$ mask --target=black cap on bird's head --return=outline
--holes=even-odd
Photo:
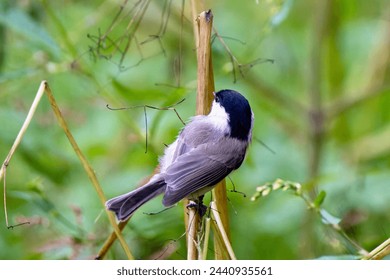
[[[219,103],[225,110],[229,117],[230,132],[230,136],[237,139],[241,140],[250,141],[253,117],[251,108],[247,99],[243,95],[238,92],[233,90],[225,89],[214,93],[215,98],[215,102]]]

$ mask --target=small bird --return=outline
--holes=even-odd
[[[237,91],[226,89],[214,93],[214,98],[211,110],[208,115],[200,115],[193,117],[189,123],[183,128],[175,141],[165,149],[164,156],[159,159],[160,170],[144,185],[130,192],[111,199],[106,202],[106,208],[115,212],[118,221],[125,221],[141,206],[158,195],[164,193],[162,202],[165,207],[170,207],[185,198],[201,205],[204,194],[211,190],[215,185],[236,169],[240,167],[245,157],[248,146],[251,141],[254,116],[247,99]]]

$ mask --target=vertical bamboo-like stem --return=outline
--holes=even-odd
[[[199,14],[194,28],[195,34],[197,54],[197,76],[198,82],[197,87],[196,114],[200,114],[204,115],[209,113],[213,99],[213,93],[215,89],[212,63],[211,46],[211,37],[213,18],[213,13],[209,10]],[[196,213],[195,209],[184,210],[189,211],[188,218],[185,214],[186,219],[187,235],[187,259],[195,259],[199,256],[197,249],[199,245],[195,238],[197,235],[200,219],[198,213]],[[228,229],[227,200],[225,180],[224,180],[218,184],[213,191],[213,199],[218,206],[220,221],[219,226],[223,227],[222,231],[226,233],[226,238],[229,238]],[[221,239],[215,238],[214,241],[215,258],[220,259],[224,259],[226,255],[222,252],[226,251],[226,247],[221,243]],[[195,7],[193,2],[193,15]]]
[[[197,85],[196,114],[202,114],[204,115],[210,113],[211,105],[213,100],[214,84],[211,50],[211,36],[213,17],[211,10],[200,14],[197,20],[199,35],[198,33],[197,59],[197,75],[198,83]]]
[[[197,19],[200,12],[205,10],[204,5],[201,1],[195,0],[191,0],[191,11],[192,17],[194,20],[193,28],[195,47],[198,48],[199,44],[199,26],[197,20],[195,22],[195,19]]]
[[[198,20],[199,32],[198,39],[199,37],[198,60],[198,77],[197,100],[197,114],[208,114],[210,110],[213,99],[213,92],[215,91],[213,69],[212,63],[211,40],[212,23],[213,17],[211,11],[201,13]],[[220,226],[223,226],[223,230],[226,234],[226,237],[229,238],[229,224],[227,204],[227,197],[225,180],[220,181],[212,191],[214,201],[218,206],[219,212],[219,216],[221,220]],[[219,242],[220,239],[215,238],[214,243],[215,259],[225,259],[225,254],[221,253],[224,251],[224,245]]]
[[[212,22],[213,16],[210,10],[206,12],[202,12],[198,17],[196,22],[197,26],[194,28],[195,32],[199,32],[195,35],[196,40],[197,58],[197,77],[198,81],[197,88],[196,111],[197,115],[201,114],[202,115],[208,114],[210,110],[213,98],[214,84],[211,57],[211,40]],[[188,217],[186,218],[187,236],[187,259],[197,259],[198,257],[196,238],[199,226],[200,219],[196,209],[192,208],[184,211],[188,211]],[[189,203],[188,202],[183,204],[185,205]]]

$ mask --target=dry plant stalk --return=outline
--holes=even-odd
[[[95,173],[85,157],[78,146],[69,129],[63,117],[61,112],[58,107],[53,95],[47,83],[44,81],[46,88],[46,92],[48,96],[50,103],[58,121],[61,127],[64,131],[69,141],[77,155],[82,165],[94,187],[105,210],[105,203],[106,199],[97,178]],[[129,259],[134,259],[127,244],[124,239],[119,229],[114,216],[112,212],[106,210],[109,220],[114,229],[121,244],[126,254]]]
[[[365,256],[364,255],[363,260],[380,260],[384,258],[385,256],[390,255],[390,238],[389,238],[386,240],[378,246]]]
[[[212,100],[213,98],[214,84],[212,72],[211,55],[211,44],[210,46],[211,38],[212,22],[213,16],[210,10],[207,12],[202,12],[198,17],[195,23],[196,25],[195,32],[197,55],[197,88],[196,111],[196,115],[205,115],[210,112]],[[199,225],[200,219],[199,214],[195,208],[191,208],[187,209],[185,205],[189,204],[189,200],[186,200],[184,204],[185,210],[183,211],[188,212],[188,216],[184,214],[187,231],[187,259],[191,260],[198,259],[198,242],[197,238],[199,230]]]
[[[197,95],[196,114],[200,114],[204,115],[209,113],[213,99],[213,92],[215,91],[213,69],[212,64],[211,37],[213,18],[211,10],[200,13],[194,27],[196,41],[197,57]],[[218,206],[219,211],[218,216],[220,221],[218,224],[219,229],[215,234],[214,243],[215,259],[222,259],[231,258],[232,254],[226,254],[226,240],[229,241],[229,232],[228,234],[229,222],[227,212],[227,200],[225,180],[222,180],[213,190],[213,203]],[[189,209],[189,216],[185,219],[187,230],[187,259],[193,259],[202,258],[205,252],[196,252],[200,241],[194,239],[195,236],[203,236],[202,234],[195,234],[199,232],[199,224],[200,218],[195,209]],[[222,232],[226,234],[224,238],[218,238],[218,235]],[[208,235],[204,236],[207,239]]]
[[[42,81],[36,95],[25,121],[13,145],[0,170],[0,181],[4,177],[5,180],[6,169],[11,159],[22,139],[32,119],[36,109],[44,93],[46,93],[54,113],[61,127],[64,131],[70,143],[73,148],[96,191],[104,207],[106,199],[103,193],[102,189],[94,172],[83,153],[82,153],[68,127],[56,102],[47,82],[46,81]],[[129,259],[134,259],[124,239],[112,213],[106,210],[109,220],[112,225],[117,236],[126,254]],[[4,207],[6,218],[7,227],[9,227],[8,222],[8,218],[6,204],[6,183],[4,179]]]
[[[20,143],[32,119],[41,98],[45,91],[45,84],[46,83],[42,82],[39,88],[25,120],[12,146],[8,154],[1,167],[0,172],[0,182],[4,177],[3,194],[4,207],[5,219],[7,228],[13,227],[9,225],[8,218],[6,199],[6,170],[9,164],[12,157]]]

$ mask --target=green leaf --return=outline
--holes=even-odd
[[[61,50],[57,44],[52,38],[43,26],[39,24],[25,12],[19,9],[13,8],[15,9],[10,9],[5,12],[0,13],[0,23],[4,24],[10,28],[26,37],[32,41],[44,47],[48,51],[55,57],[58,58],[60,55]]]
[[[320,208],[320,207],[322,204],[326,196],[326,192],[325,191],[321,191],[317,196],[314,201],[314,204],[315,208]]]

